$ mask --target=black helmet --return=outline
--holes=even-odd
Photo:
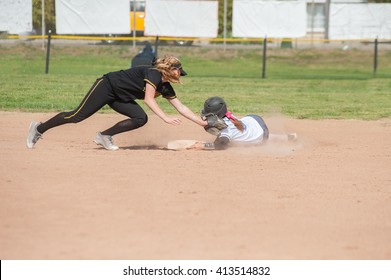
[[[223,118],[225,115],[227,111],[227,106],[224,100],[220,97],[211,97],[206,100],[204,104],[204,108],[201,112],[201,116],[205,116],[209,114],[214,114],[221,118]]]

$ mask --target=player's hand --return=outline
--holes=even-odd
[[[204,147],[204,142],[198,141],[197,142],[193,144],[193,145],[186,149],[191,150],[202,150]]]
[[[172,125],[179,125],[181,124],[181,120],[178,118],[176,118],[168,117],[164,119],[165,122]]]

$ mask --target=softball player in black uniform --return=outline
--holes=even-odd
[[[142,107],[137,104],[135,100],[139,99],[143,99],[146,105],[160,118],[165,122],[172,125],[178,125],[182,122],[179,118],[167,116],[158,105],[155,98],[160,95],[168,100],[171,105],[183,116],[204,127],[207,123],[195,114],[177,98],[174,90],[170,83],[180,83],[180,76],[186,75],[186,72],[182,69],[181,62],[176,58],[172,56],[166,56],[157,60],[154,66],[139,66],[125,70],[108,73],[97,79],[80,104],[75,110],[68,112],[62,112],[45,122],[31,122],[28,133],[27,140],[27,148],[33,148],[36,143],[46,131],[54,127],[69,123],[77,123],[82,121],[89,117],[101,109],[104,105],[108,105],[118,113],[128,116],[129,118],[120,122],[105,130],[97,133],[94,142],[108,150],[117,150],[118,146],[114,145],[112,138],[113,135],[139,128],[147,123],[148,118]]]

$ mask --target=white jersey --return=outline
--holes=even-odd
[[[250,116],[246,116],[239,120],[243,123],[244,130],[243,132],[236,128],[233,122],[226,117],[223,118],[224,122],[229,126],[221,131],[219,137],[224,137],[228,138],[232,142],[261,143],[263,142],[264,134],[265,132],[257,120]]]

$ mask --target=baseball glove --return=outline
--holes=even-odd
[[[220,131],[226,128],[227,128],[227,124],[225,123],[223,119],[219,118],[218,116],[213,114],[211,114],[204,116],[204,117],[208,124],[204,127],[205,131],[213,135],[219,135]]]

